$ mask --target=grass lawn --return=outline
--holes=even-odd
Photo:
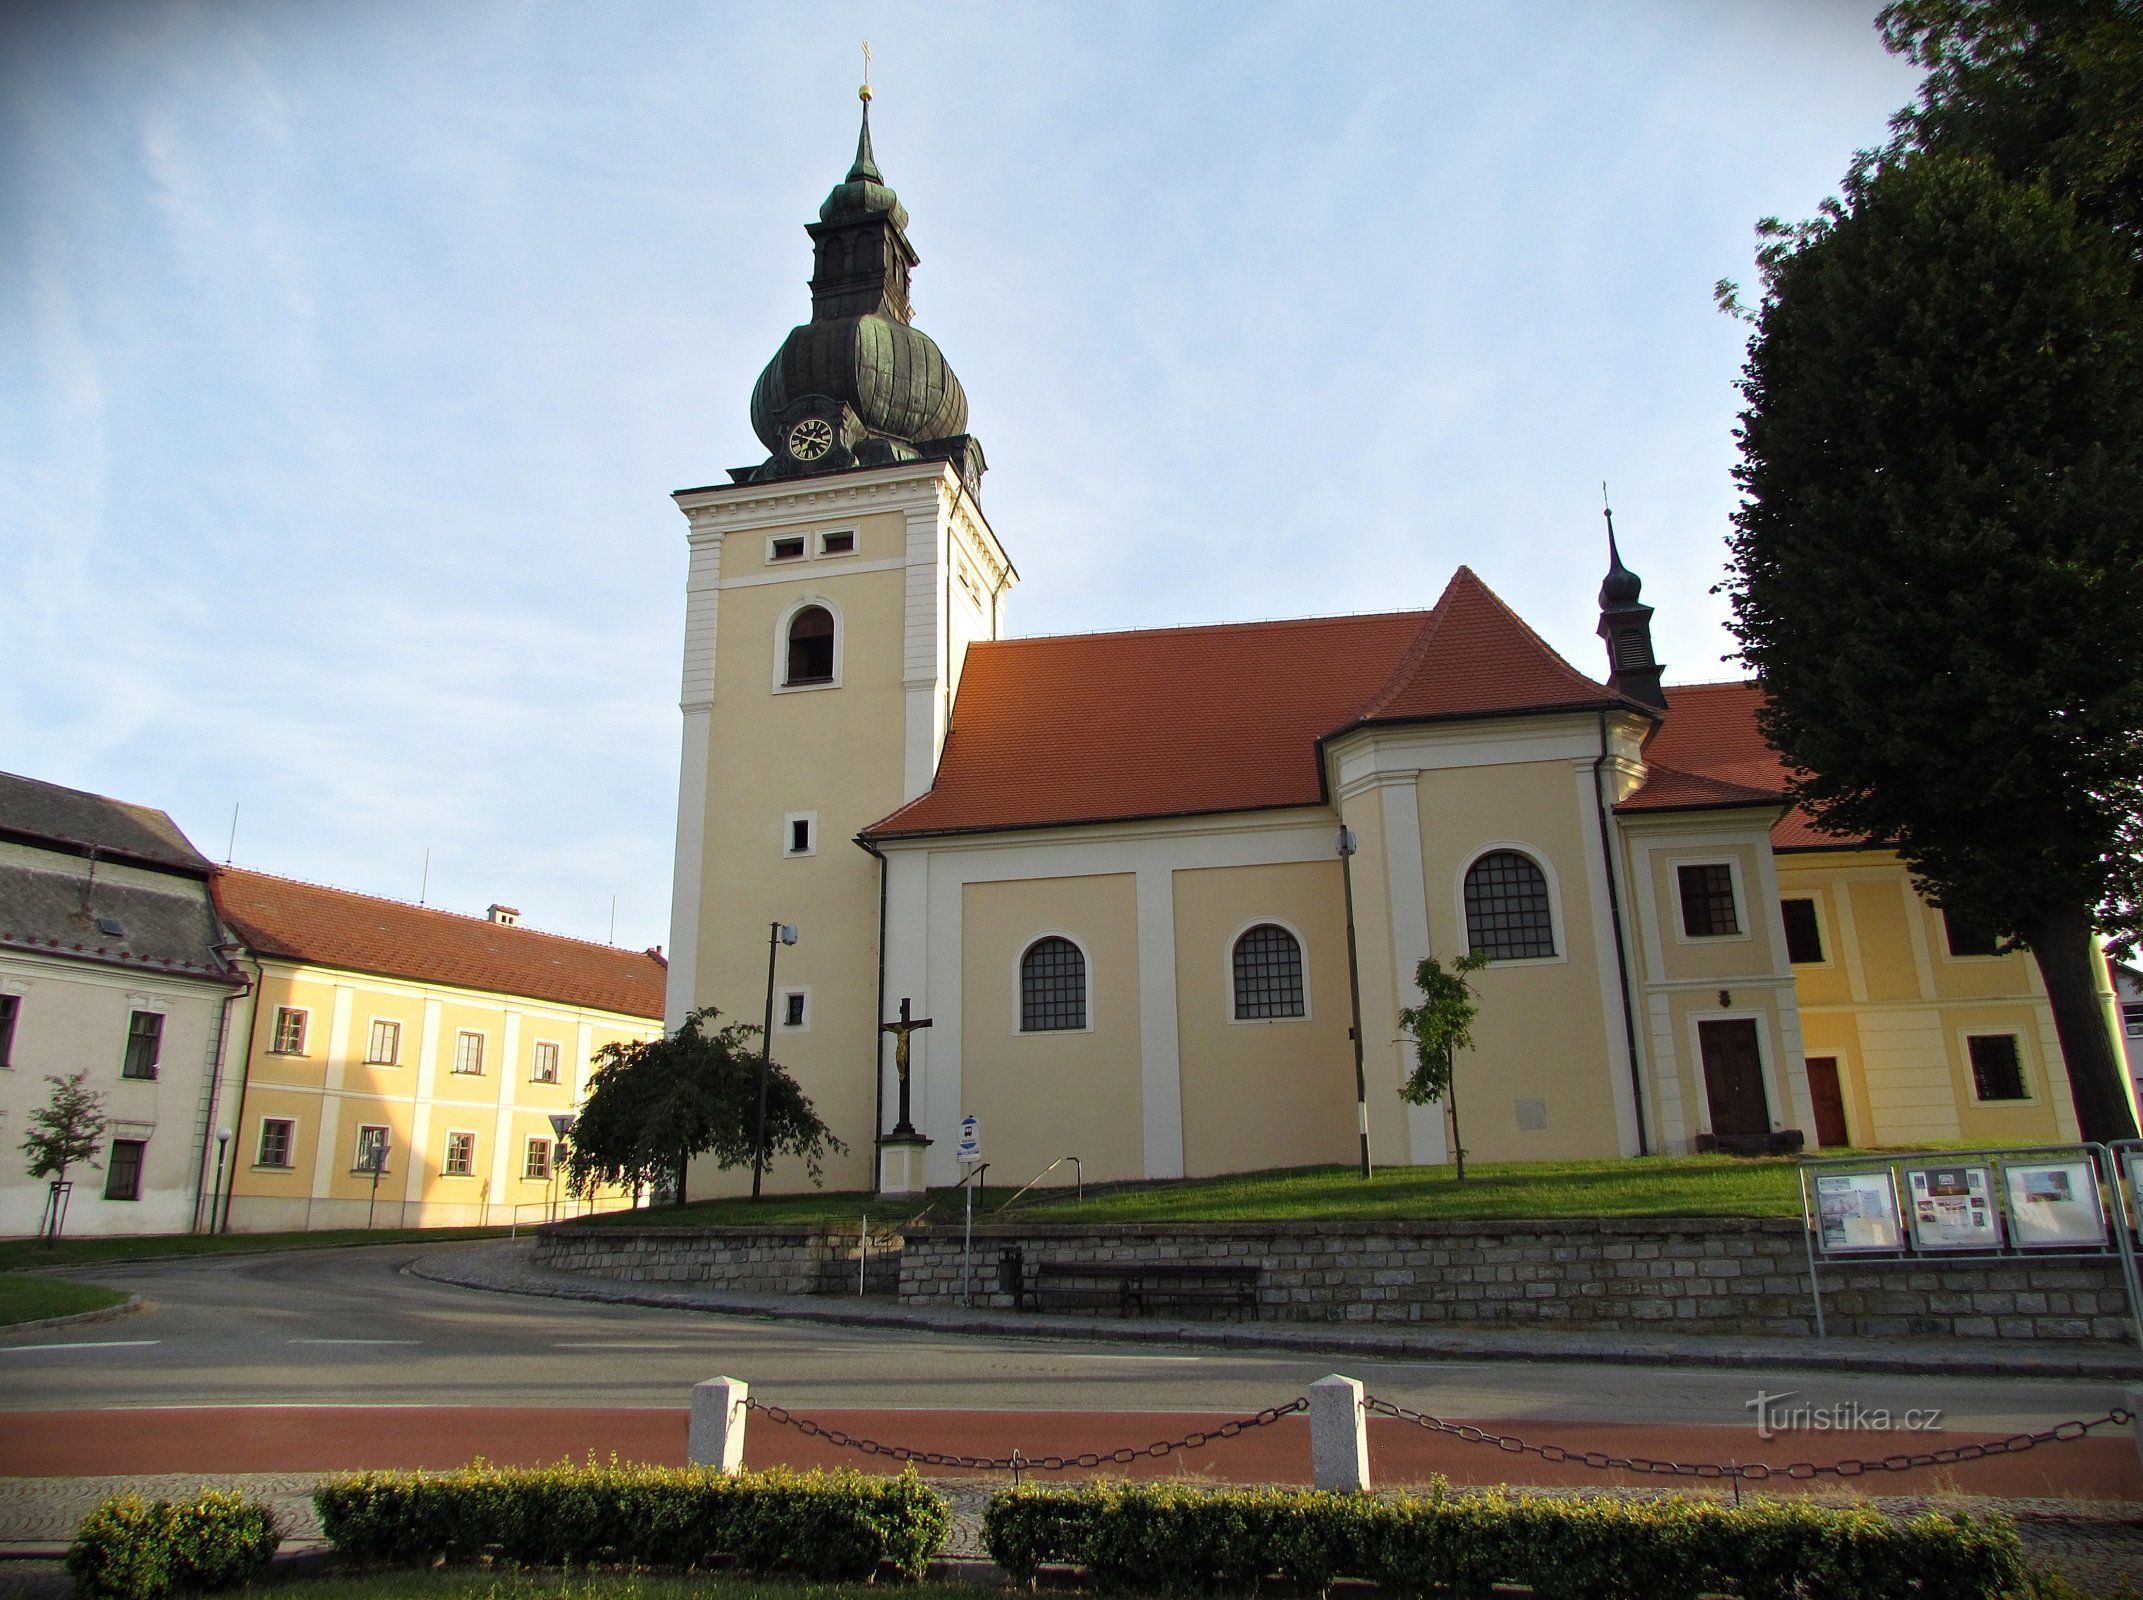
[[[1000,1591],[972,1585],[938,1582],[882,1586],[736,1578],[717,1575],[660,1575],[625,1573],[539,1573],[449,1569],[322,1577],[279,1586],[276,1591],[311,1600],[881,1600],[890,1593],[919,1600],[1000,1600]]]
[[[1364,1182],[1352,1167],[1318,1167],[1168,1183],[1112,1186],[1079,1202],[1066,1187],[1032,1191],[1006,1216],[997,1212],[1014,1191],[987,1188],[976,1194],[975,1220],[1050,1223],[1228,1222],[1283,1220],[1362,1222],[1432,1218],[1532,1220],[1587,1217],[1798,1216],[1799,1192],[1795,1159],[1688,1156],[1547,1163],[1471,1163],[1462,1184],[1448,1167],[1393,1167]],[[959,1220],[966,1196],[955,1191],[935,1191],[928,1199],[896,1202],[860,1193],[820,1193],[712,1201],[590,1218],[586,1226],[720,1226],[806,1223],[853,1229],[866,1214],[877,1227],[902,1225],[922,1214],[935,1223]]]
[[[348,1230],[276,1233],[188,1234],[155,1236],[63,1238],[54,1246],[35,1239],[0,1240],[0,1273],[54,1267],[305,1248],[412,1242],[442,1242],[460,1239],[506,1236],[506,1227],[489,1228]]]
[[[11,1274],[0,1274],[0,1327],[47,1318],[99,1310],[122,1303],[128,1296],[123,1292],[92,1285]]]

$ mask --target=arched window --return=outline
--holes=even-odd
[[[1066,938],[1051,936],[1036,941],[1022,956],[1020,968],[1021,1012],[1021,1032],[1080,1030],[1087,1026],[1085,958],[1078,946]]]
[[[831,682],[834,674],[835,625],[831,613],[823,606],[811,605],[798,610],[788,626],[786,686]]]
[[[1234,1016],[1239,1020],[1298,1017],[1306,1015],[1301,948],[1295,937],[1286,929],[1273,924],[1261,924],[1246,931],[1235,943],[1233,954]]]
[[[1500,850],[1484,854],[1469,868],[1463,885],[1470,951],[1499,959],[1518,959],[1556,956],[1552,918],[1546,880],[1538,864],[1516,851]]]

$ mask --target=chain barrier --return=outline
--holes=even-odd
[[[1873,1459],[1850,1458],[1834,1463],[1797,1462],[1782,1466],[1759,1463],[1693,1463],[1563,1449],[1448,1421],[1366,1395],[1362,1406],[1370,1413],[1416,1424],[1426,1430],[1471,1442],[1489,1444],[1509,1454],[1532,1454],[1549,1463],[1574,1463],[1598,1470],[1616,1470],[1704,1480],[1743,1482],[1761,1482],[1778,1477],[1802,1482],[1828,1475],[1849,1479],[1876,1472],[1901,1472],[1929,1466],[1945,1466],[2031,1450],[2042,1444],[2080,1440],[2096,1428],[2127,1425],[2135,1419],[2131,1410],[2116,1406],[2097,1419],[2068,1421],[2034,1433],[2022,1433],[1983,1443]]]
[[[747,1410],[763,1413],[769,1420],[839,1447],[925,1466],[1012,1471],[1017,1482],[1026,1470],[1059,1471],[1071,1468],[1096,1468],[1106,1465],[1130,1465],[1142,1459],[1162,1459],[1174,1453],[1199,1449],[1217,1441],[1231,1439],[1308,1409],[1308,1398],[1299,1396],[1292,1401],[1171,1440],[1158,1441],[1143,1447],[1125,1447],[1109,1452],[1089,1451],[1074,1455],[1027,1456],[1015,1448],[1009,1455],[985,1457],[918,1449],[855,1436],[753,1398],[746,1401]]]

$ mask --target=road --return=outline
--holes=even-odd
[[[1733,1370],[1512,1361],[1322,1360],[1281,1352],[1138,1350],[1065,1341],[940,1336],[493,1295],[410,1278],[398,1269],[434,1247],[404,1245],[78,1269],[74,1275],[144,1295],[145,1312],[108,1322],[0,1337],[0,1411],[285,1405],[682,1409],[692,1382],[722,1373],[746,1379],[757,1397],[797,1409],[1241,1414],[1291,1398],[1338,1363],[1384,1398],[1449,1417],[1476,1420],[1750,1426],[1753,1394],[1796,1390],[1804,1403],[1890,1409],[1942,1407],[1946,1431],[2004,1433],[2102,1413],[2122,1400],[2118,1382]]]

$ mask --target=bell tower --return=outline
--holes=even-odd
[[[676,492],[690,547],[680,706],[683,718],[667,1023],[705,1005],[757,1025],[768,997],[770,926],[795,925],[799,939],[774,951],[772,1056],[795,1077],[848,1154],[829,1159],[826,1182],[858,1189],[872,1184],[881,1071],[880,861],[854,842],[863,829],[930,788],[969,642],[998,637],[1015,572],[979,507],[982,448],[967,432],[967,399],[942,352],[911,320],[909,216],[874,160],[867,89],[855,160],[807,228],[813,255],[810,320],[790,331],[752,389],[749,420],[768,458],[728,473],[729,482]],[[690,1177],[694,1195],[748,1188],[749,1170],[718,1173],[703,1164]],[[802,1168],[777,1159],[766,1180],[774,1192],[806,1185]]]
[[[1640,601],[1642,579],[1623,564],[1616,544],[1611,509],[1603,508],[1610,542],[1610,567],[1599,592],[1600,620],[1596,630],[1607,647],[1610,688],[1663,712],[1667,703],[1660,683],[1663,669],[1654,656],[1650,625],[1654,610]]]

